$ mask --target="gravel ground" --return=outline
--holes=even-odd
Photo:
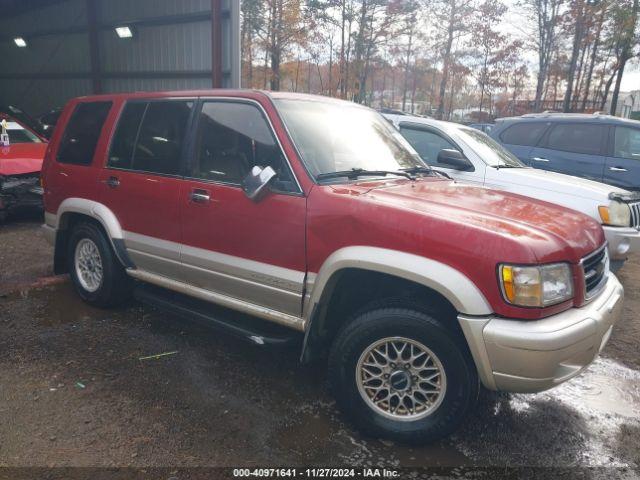
[[[628,261],[619,275],[626,289],[625,312],[601,358],[581,376],[549,392],[533,395],[482,394],[480,405],[457,434],[435,445],[413,448],[360,436],[339,413],[327,391],[323,365],[299,366],[297,350],[266,350],[136,304],[116,310],[96,310],[82,303],[74,294],[66,276],[52,278],[50,249],[39,230],[40,217],[19,217],[0,227],[0,467],[168,467],[157,478],[178,477],[175,468],[214,466],[327,466],[446,467],[447,477],[492,478],[514,467],[534,468],[536,476],[595,478],[640,478],[640,319],[634,314],[640,301],[640,258]],[[165,352],[176,352],[151,361],[139,358]],[[17,469],[9,477],[21,478]]]

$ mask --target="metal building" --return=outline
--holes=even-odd
[[[34,116],[63,105],[69,98],[95,93],[184,89],[240,86],[239,18],[240,0],[1,0],[0,5],[0,104],[16,105]]]

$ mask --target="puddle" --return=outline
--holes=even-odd
[[[597,412],[601,415],[611,414],[640,420],[640,372],[628,368],[609,359],[600,359],[590,367],[584,375],[570,381],[559,390],[557,395],[562,401],[573,403],[574,407],[589,413]]]
[[[354,430],[350,424],[344,423],[333,402],[314,401],[297,407],[293,416],[296,420],[293,425],[288,425],[279,430],[274,437],[274,448],[294,453],[296,458],[303,459],[308,463],[333,463],[365,467],[371,467],[383,465],[389,467],[446,467],[471,465],[469,459],[464,455],[448,440],[421,447],[412,447],[385,440],[380,440],[364,437]]]
[[[590,467],[621,467],[639,468],[640,458],[633,448],[634,439],[628,449],[630,433],[640,429],[640,372],[628,368],[612,360],[600,358],[592,366],[579,376],[551,390],[537,394],[495,394],[470,421],[468,425],[454,436],[464,454],[483,465],[498,465],[506,463],[518,466],[563,466],[575,464]]]

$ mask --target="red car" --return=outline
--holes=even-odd
[[[39,184],[40,173],[47,145],[46,140],[13,118],[0,114],[0,122],[4,122],[9,145],[5,145],[0,142],[0,222],[4,221],[11,210],[22,207],[42,207],[42,190]]]
[[[131,295],[186,317],[203,321],[261,345],[300,341],[303,361],[328,357],[329,378],[339,406],[367,433],[410,442],[430,441],[454,431],[476,401],[481,383],[488,389],[516,392],[537,392],[566,381],[586,368],[604,347],[621,312],[624,289],[610,270],[603,230],[596,221],[576,211],[513,194],[459,184],[431,170],[403,138],[376,112],[354,104],[325,98],[284,93],[223,90],[98,96],[72,100],[64,109],[47,154],[43,172],[46,235],[55,246],[55,272],[69,272],[78,295],[88,303],[104,307],[117,304]]]

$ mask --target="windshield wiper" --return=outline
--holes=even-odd
[[[506,165],[498,165],[492,166],[497,170],[505,168],[523,168],[522,166],[518,165],[508,165],[504,164]]]
[[[354,168],[350,170],[322,173],[316,176],[316,180],[321,180],[345,177],[351,180],[357,179],[358,177],[365,176],[380,176],[395,175],[405,177],[411,180],[416,178],[409,172],[401,170],[396,171],[378,170],[368,170],[360,168]]]
[[[415,167],[406,168],[402,169],[402,171],[413,175],[421,173],[435,175],[438,173],[430,167],[424,166],[413,166]]]
[[[425,173],[434,176],[441,176],[448,179],[452,179],[453,178],[446,173],[429,167],[419,166],[403,169],[401,170],[411,174]]]

